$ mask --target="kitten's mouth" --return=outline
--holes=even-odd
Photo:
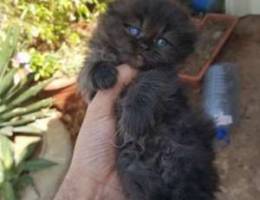
[[[135,64],[136,68],[137,68],[141,70],[147,70],[151,69],[151,65],[152,66],[145,57],[146,56],[140,55],[139,54],[136,58],[136,66]]]
[[[127,60],[125,60],[125,63],[127,63],[134,68],[139,69],[143,69],[145,64],[144,59],[141,55],[137,55],[139,56],[132,57],[131,59]]]
[[[137,55],[131,54],[123,54],[121,57],[121,61],[122,63],[126,63],[133,67],[134,68],[141,69],[144,64],[144,59],[142,55],[138,54]]]

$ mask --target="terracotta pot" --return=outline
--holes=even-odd
[[[68,103],[68,101],[72,101],[69,99],[73,99],[74,97],[79,95],[79,93],[77,89],[76,81],[76,77],[66,78],[68,77],[65,77],[61,78],[55,79],[48,84],[45,88],[43,92],[43,96],[46,97],[53,97],[54,99],[54,103],[57,108],[62,111],[67,109],[66,108]]]
[[[73,84],[66,86],[68,87],[61,88],[45,91],[42,93],[43,97],[50,97],[54,98],[54,106],[62,113],[61,118],[65,125],[69,131],[72,137],[72,140],[75,141],[81,126],[87,107],[87,105],[81,96],[78,90],[76,83],[74,82]]]
[[[62,78],[58,78],[53,80],[46,86],[44,90],[47,91],[52,91],[62,89],[70,86],[74,84],[75,84],[76,80],[76,77],[60,77]]]
[[[54,106],[60,110],[62,111],[67,108],[64,107],[67,107],[68,101],[75,96],[79,95],[78,94],[77,87],[75,83],[74,81],[74,83],[65,87],[63,87],[55,89],[50,90],[45,90],[42,95],[45,97],[50,97],[54,98]]]
[[[221,22],[225,23],[226,27],[220,38],[218,40],[214,46],[212,51],[210,53],[210,58],[206,60],[202,66],[197,66],[195,67],[199,67],[199,71],[195,74],[189,74],[183,71],[180,71],[179,76],[181,79],[181,81],[190,85],[193,87],[198,87],[209,67],[214,61],[224,45],[230,36],[236,25],[238,21],[237,17],[221,14],[207,14],[199,26],[198,26],[201,32],[206,29],[206,25],[210,22]],[[192,68],[192,64],[194,65],[191,60],[190,64]]]

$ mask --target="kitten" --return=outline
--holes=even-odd
[[[140,70],[138,77],[123,92],[119,99],[117,108],[118,126],[117,146],[118,144],[117,165],[118,171],[125,194],[131,200],[215,200],[214,193],[217,189],[218,179],[213,163],[215,157],[212,145],[214,134],[212,123],[202,115],[194,112],[189,105],[180,85],[176,71],[176,65],[183,61],[193,50],[196,37],[195,30],[188,16],[182,7],[173,0],[117,0],[110,4],[106,13],[102,16],[90,42],[90,53],[86,60],[85,66],[79,75],[79,82],[82,93],[90,93],[90,99],[94,96],[96,91],[112,87],[117,81],[117,65],[126,63]]]

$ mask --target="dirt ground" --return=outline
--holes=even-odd
[[[221,178],[221,190],[218,200],[260,200],[260,16],[248,16],[241,19],[234,33],[222,52],[217,61],[226,61],[239,64],[241,75],[241,108],[240,106],[241,117],[239,126],[232,133],[232,141],[230,145],[220,152],[218,154],[217,163]]]

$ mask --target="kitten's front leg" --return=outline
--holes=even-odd
[[[164,112],[165,107],[164,103],[166,102],[169,95],[174,92],[174,77],[171,81],[168,75],[163,72],[155,70],[150,71],[141,73],[137,80],[129,87],[125,95],[122,99],[120,103],[120,108],[119,131],[124,134],[136,135],[135,136],[144,134],[148,131],[150,132],[151,128],[153,128],[160,119],[160,114]]]
[[[95,95],[96,91],[110,88],[114,86],[116,84],[118,72],[116,68],[116,64],[111,62],[106,62],[100,61],[98,62],[92,63],[87,65],[81,72],[79,78],[79,82],[81,91],[83,94],[87,93],[88,99],[92,99]]]
[[[118,71],[117,71],[115,63],[105,62],[100,61],[102,62],[97,62],[93,68],[89,71],[89,77],[91,81],[93,89],[95,90],[99,90],[108,89],[112,87],[116,84],[117,80]]]

